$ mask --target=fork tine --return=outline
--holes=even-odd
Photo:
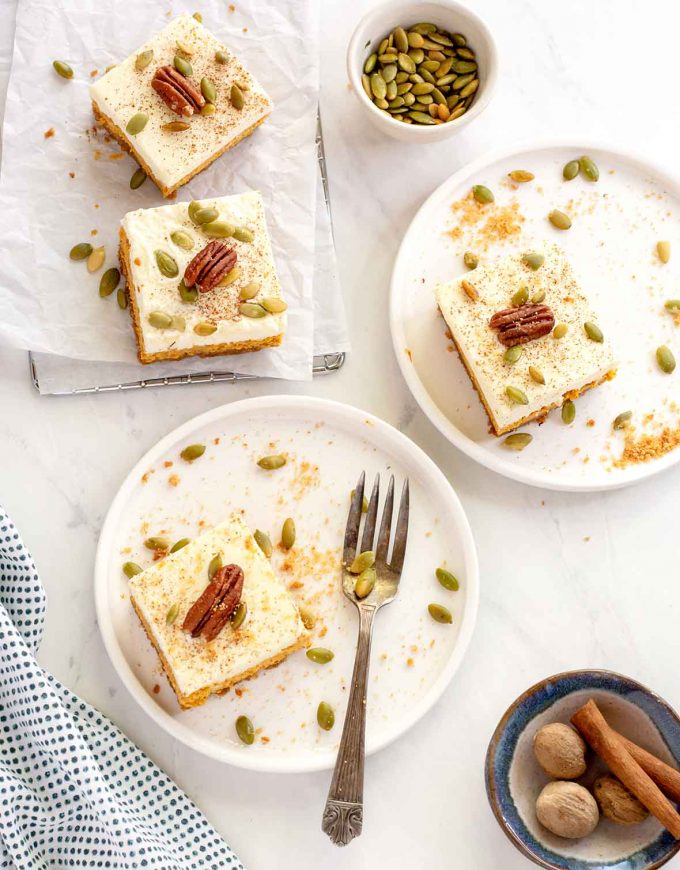
[[[407,478],[403,487],[398,516],[390,568],[397,573],[401,573],[404,561],[408,530],[409,512],[409,482]]]
[[[348,515],[344,543],[343,561],[347,565],[351,564],[355,557],[361,519],[361,510],[363,501],[365,480],[365,471],[362,471],[357,484]]]
[[[394,489],[394,475],[391,475],[387,494],[383,508],[383,512],[378,539],[376,547],[376,562],[383,563],[387,562],[390,535],[393,511]]]
[[[380,475],[377,473],[374,483],[370,499],[363,532],[360,550],[361,552],[373,549],[379,497],[379,489]]]

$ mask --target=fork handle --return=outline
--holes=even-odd
[[[366,707],[369,663],[373,620],[376,608],[371,606],[359,605],[360,625],[353,675],[340,745],[322,821],[322,829],[336,845],[346,845],[354,838],[361,834],[363,819],[363,785],[364,775]]]

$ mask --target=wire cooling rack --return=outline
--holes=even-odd
[[[178,386],[196,384],[232,382],[257,379],[258,376],[218,370],[208,372],[180,374],[170,376],[142,379],[110,384],[96,384],[74,388],[41,390],[39,364],[34,354],[29,352],[29,368],[31,380],[36,390],[43,395],[77,395],[142,389],[151,387]],[[320,116],[317,117],[316,147],[325,204],[331,219],[332,232],[332,219],[326,162]],[[331,352],[321,355],[315,355],[312,370],[315,376],[337,372],[345,363],[345,352]]]

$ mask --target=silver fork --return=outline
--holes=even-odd
[[[363,821],[363,791],[365,747],[365,725],[368,675],[373,619],[378,609],[395,599],[403,566],[407,539],[409,511],[409,485],[407,479],[403,487],[390,562],[388,558],[394,499],[394,475],[391,476],[375,549],[376,582],[371,592],[363,599],[357,598],[354,589],[357,577],[347,570],[357,554],[373,549],[378,509],[380,475],[376,476],[368,508],[360,546],[357,550],[364,492],[365,472],[361,473],[350,508],[345,533],[343,560],[343,592],[358,608],[360,620],[355,662],[344,725],[333,776],[322,820],[322,829],[336,845],[345,845],[361,834]]]

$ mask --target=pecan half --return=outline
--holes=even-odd
[[[184,276],[184,283],[189,289],[195,285],[201,293],[213,290],[220,282],[234,267],[237,261],[237,255],[236,250],[228,245],[225,241],[216,239],[212,241],[193,258],[186,268]]]
[[[240,602],[244,579],[243,570],[237,565],[231,564],[219,568],[202,594],[189,610],[183,622],[182,629],[194,637],[202,636],[208,642],[213,640],[224,627]]]
[[[546,335],[551,332],[556,321],[551,310],[547,305],[526,303],[520,306],[503,310],[494,314],[490,320],[489,325],[493,330],[498,330],[498,337],[501,343],[507,347],[523,344]]]
[[[181,116],[188,117],[205,106],[205,100],[200,90],[195,87],[190,81],[171,66],[163,66],[156,71],[151,82],[151,86],[159,95],[172,111]]]

